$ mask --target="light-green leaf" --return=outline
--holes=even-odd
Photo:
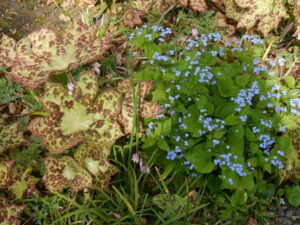
[[[163,123],[163,128],[162,132],[164,136],[166,136],[170,134],[172,127],[172,119],[170,118]]]
[[[193,164],[195,169],[199,172],[204,173],[209,173],[214,169],[214,165],[211,161],[211,157],[206,153],[205,148],[205,144],[206,143],[197,145],[191,150],[186,154],[185,153],[185,158]]]
[[[295,78],[291,76],[284,76],[285,83],[286,83],[289,88],[294,88],[295,86],[295,82],[296,84]]]
[[[167,151],[171,151],[170,150],[168,143],[163,139],[159,139],[157,143],[158,147],[163,150]]]
[[[288,195],[288,199],[289,203],[296,207],[298,207],[300,204],[300,186],[298,185],[296,186],[292,189],[289,191]]]
[[[144,144],[143,144],[142,148],[147,148],[151,147],[156,144],[156,139],[152,137],[148,137],[143,140]]]

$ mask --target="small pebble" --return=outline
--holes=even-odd
[[[284,217],[285,216],[284,211],[282,207],[279,207],[278,210],[278,214],[280,217]]]
[[[281,225],[292,225],[293,224],[292,221],[291,221],[287,218],[282,218],[281,221]]]
[[[292,218],[293,214],[292,210],[288,210],[285,212],[285,216],[290,218],[291,216]]]
[[[300,208],[297,209],[295,214],[297,214],[295,215],[300,217]]]

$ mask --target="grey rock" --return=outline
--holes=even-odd
[[[280,217],[284,217],[285,215],[284,211],[282,207],[279,207],[277,211],[277,212]]]
[[[285,212],[285,216],[290,218],[291,217],[293,216],[293,211],[292,210],[288,210]]]
[[[300,208],[298,208],[295,213],[295,215],[300,217]]]
[[[281,221],[281,225],[292,225],[293,224],[292,221],[287,218],[282,218]]]

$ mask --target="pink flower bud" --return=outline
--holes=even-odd
[[[148,173],[150,173],[150,169],[149,166],[145,167],[146,166],[140,166],[140,171],[143,172],[150,174]]]
[[[132,160],[134,163],[138,163],[140,159],[139,160],[139,155],[135,153],[135,154],[132,155]]]
[[[193,28],[192,30],[192,34],[193,36],[197,36],[199,34],[199,30],[198,32],[197,28]]]
[[[70,82],[70,84],[69,82],[67,86],[70,91],[72,91],[74,88],[74,84]]]

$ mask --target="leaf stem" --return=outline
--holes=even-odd
[[[69,78],[69,79],[74,86],[75,84],[75,82],[70,72],[67,72],[67,74]]]

